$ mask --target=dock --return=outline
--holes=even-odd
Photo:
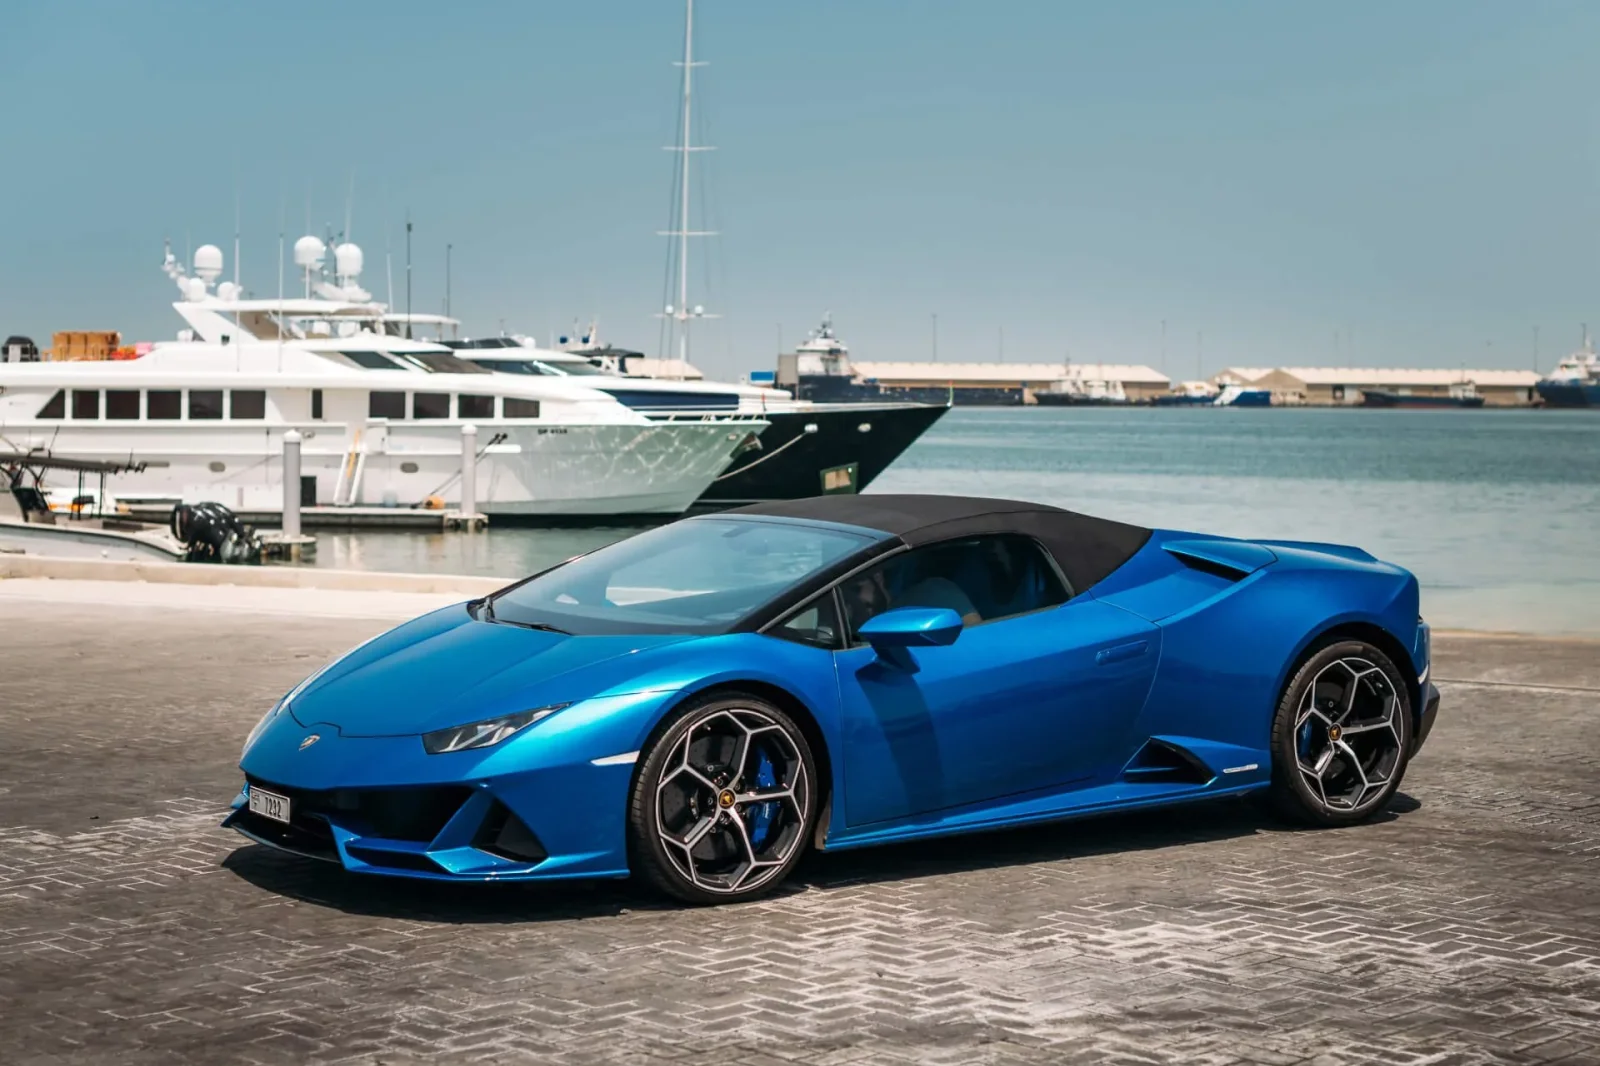
[[[301,525],[306,528],[357,530],[386,529],[441,532],[452,527],[452,512],[440,509],[358,506],[307,506],[301,508]],[[170,504],[157,505],[128,503],[129,516],[138,520],[162,523],[167,521],[172,509]],[[235,511],[242,522],[262,528],[276,527],[281,523],[282,513],[277,511]]]
[[[237,568],[212,568],[216,585],[159,585],[139,580],[0,577],[0,618],[10,666],[0,672],[0,1044],[16,1062],[543,1062],[552,1048],[574,1063],[681,1061],[687,1045],[729,1064],[789,1062],[1215,1062],[1219,1063],[1594,1062],[1600,1059],[1600,924],[1596,920],[1600,642],[1503,635],[1436,634],[1434,672],[1444,697],[1438,724],[1389,810],[1372,823],[1341,830],[1291,830],[1241,801],[808,858],[778,896],[729,909],[671,906],[626,883],[431,886],[353,876],[329,864],[272,852],[217,827],[240,784],[239,743],[258,717],[301,678],[358,642],[431,606],[477,594],[485,579],[308,571],[293,580],[367,587],[245,587]]]

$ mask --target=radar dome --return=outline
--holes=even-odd
[[[347,242],[337,245],[334,250],[336,274],[342,277],[354,278],[361,273],[364,263],[364,257],[360,248],[353,243]]]
[[[199,247],[194,253],[193,267],[195,274],[209,283],[221,275],[223,268],[223,252],[216,246],[207,244]]]
[[[318,238],[311,235],[300,237],[295,243],[293,250],[295,264],[304,269],[314,269],[321,266],[326,250],[326,245]]]
[[[241,294],[241,287],[230,281],[228,282],[223,282],[217,286],[217,295],[219,299],[225,302],[231,302],[237,300]]]
[[[207,296],[207,288],[206,281],[199,277],[185,279],[185,298],[192,302],[204,301]]]

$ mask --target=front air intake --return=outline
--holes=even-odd
[[[538,839],[525,823],[500,802],[495,801],[473,839],[472,846],[482,851],[519,863],[535,864],[546,858],[548,854]]]

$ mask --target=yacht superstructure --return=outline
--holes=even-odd
[[[434,498],[448,504],[458,495],[462,425],[473,423],[483,444],[477,472],[479,508],[490,515],[581,516],[683,513],[713,481],[748,437],[767,427],[761,418],[671,423],[652,420],[609,395],[565,379],[495,374],[460,359],[444,345],[389,336],[361,328],[360,321],[383,315],[354,284],[360,261],[340,245],[340,286],[293,300],[241,300],[232,282],[211,287],[221,270],[221,252],[209,245],[197,250],[193,277],[168,257],[167,268],[185,297],[173,305],[190,328],[135,360],[0,364],[0,443],[16,452],[42,448],[92,459],[138,457],[146,469],[119,482],[121,499],[210,500],[251,512],[280,510],[282,434],[293,428],[303,436],[301,500],[309,504],[419,506]],[[295,248],[309,279],[322,242],[306,237]],[[329,328],[305,329],[303,322],[326,322]]]

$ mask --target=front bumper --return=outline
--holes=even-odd
[[[255,842],[300,855],[336,862],[353,872],[442,880],[549,880],[627,876],[625,803],[634,766],[610,761],[598,766],[587,758],[529,756],[538,749],[510,743],[488,751],[427,755],[417,737],[342,737],[333,726],[316,725],[317,741],[301,748],[309,730],[283,714],[252,746],[241,763],[247,779],[223,824]],[[289,798],[290,823],[283,823],[249,810],[249,794],[252,787]]]
[[[447,880],[521,880],[616,876],[627,871],[610,869],[604,857],[586,853],[553,856],[523,818],[497,797],[492,784],[313,791],[250,779],[233,803],[233,812],[221,823],[253,841],[303,856],[339,863],[352,872]],[[253,787],[290,799],[291,821],[286,824],[250,810],[247,799]]]

